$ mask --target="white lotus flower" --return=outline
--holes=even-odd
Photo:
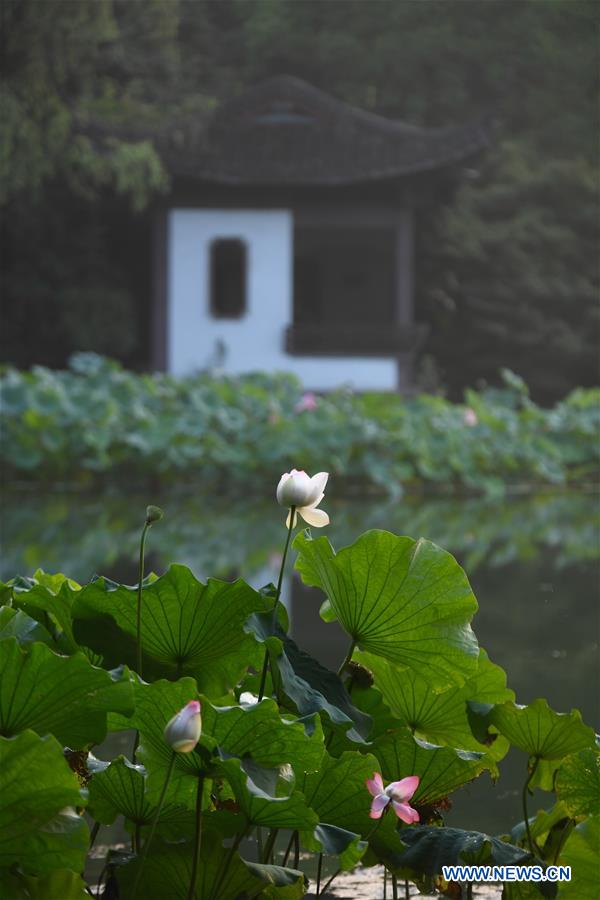
[[[189,753],[194,749],[201,735],[201,707],[199,701],[191,700],[166,724],[164,731],[164,738],[174,751],[182,753]]]
[[[286,527],[290,527],[291,506],[295,508],[294,519],[292,527],[296,526],[297,512],[310,525],[317,527],[323,527],[329,523],[329,516],[324,511],[317,508],[324,496],[324,491],[329,475],[328,473],[322,472],[311,477],[305,472],[294,469],[287,473],[283,474],[278,485],[276,493],[278,503],[282,506],[290,508],[290,513],[286,521]]]

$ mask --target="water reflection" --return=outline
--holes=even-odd
[[[505,668],[520,703],[542,695],[560,712],[578,706],[588,724],[598,726],[598,595],[600,546],[597,497],[589,494],[552,493],[493,502],[487,499],[411,498],[396,502],[335,500],[335,485],[329,486],[327,507],[332,523],[325,531],[335,548],[348,544],[367,528],[382,528],[416,537],[423,535],[451,551],[467,570],[480,606],[473,627],[493,660]],[[276,578],[285,531],[285,513],[273,502],[245,502],[172,492],[162,497],[109,493],[101,497],[68,493],[7,495],[3,512],[1,577],[32,573],[39,566],[48,571],[63,571],[83,583],[97,572],[130,584],[136,581],[139,532],[148,501],[164,507],[166,517],[149,533],[147,566],[161,573],[172,561],[187,564],[199,578],[243,576],[257,587]],[[493,789],[486,774],[460,793],[449,822],[498,833],[520,818],[519,795],[526,760],[515,751],[501,764],[502,782]],[[284,591],[295,639],[324,663],[336,668],[346,651],[347,639],[336,625],[324,625],[317,615],[322,596],[289,576]],[[541,794],[531,802],[531,809],[549,805],[551,797]]]

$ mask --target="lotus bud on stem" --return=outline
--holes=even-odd
[[[146,517],[140,541],[137,598],[136,629],[136,669],[138,677],[142,680],[142,654],[141,631],[142,593],[143,588],[145,544],[147,533],[154,523],[158,522],[164,515],[162,509],[154,505],[149,505],[146,509]],[[139,732],[136,730],[132,755],[134,763],[139,742]]]
[[[164,736],[166,743],[170,746],[172,751],[166,776],[152,823],[150,833],[144,845],[133,887],[132,900],[135,900],[139,883],[144,866],[162,809],[178,753],[189,753],[194,749],[201,735],[201,707],[199,701],[192,700],[169,720],[164,730]],[[197,829],[195,856],[200,854],[198,848],[200,829]],[[193,874],[194,881],[197,876],[197,863],[196,870]]]

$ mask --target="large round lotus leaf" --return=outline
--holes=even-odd
[[[293,791],[290,796],[284,797],[276,796],[274,788],[267,793],[262,786],[258,786],[255,773],[262,774],[259,767],[253,766],[247,773],[239,759],[232,758],[224,760],[220,763],[220,770],[231,786],[241,811],[249,823],[270,828],[313,829],[318,823],[318,818],[315,812],[308,808],[305,798],[299,791]],[[267,779],[270,773],[266,771]]]
[[[41,738],[32,731],[26,731],[13,738],[0,737],[0,869],[17,864],[28,874],[44,874],[54,869],[83,870],[89,837],[89,832],[84,818],[66,810],[85,805],[85,797],[76,777],[64,759],[62,747],[52,736]]]
[[[223,847],[221,836],[207,829],[203,834],[195,900],[202,900],[251,897],[279,897],[283,900],[299,900],[305,894],[305,879],[301,872],[274,866],[247,865],[238,853],[230,854],[228,849]],[[192,868],[192,849],[190,844],[166,844],[155,837],[151,852],[145,862],[137,893],[138,900],[187,900]],[[117,877],[126,898],[130,896],[139,866],[139,860],[134,860],[117,871]]]
[[[515,846],[481,832],[444,827],[417,827],[403,831],[401,838],[407,848],[402,855],[401,864],[417,872],[424,872],[430,875],[441,875],[443,866],[467,864],[496,865],[524,865],[533,863],[533,859],[529,851]]]
[[[485,752],[496,762],[505,756],[509,746],[507,740],[499,736],[488,746],[482,744],[473,734],[467,712],[467,701],[472,700],[482,703],[495,703],[514,698],[514,693],[506,688],[506,676],[502,669],[490,662],[485,651],[481,650],[478,671],[461,687],[452,687],[441,693],[433,692],[425,679],[413,670],[399,670],[392,662],[368,653],[357,653],[354,658],[373,672],[376,684],[390,710],[399,721],[408,726],[420,737],[432,743],[445,745],[456,748]]]
[[[576,817],[587,815],[600,815],[600,753],[594,748],[588,748],[566,758],[559,769],[556,779],[556,789],[557,795],[565,804],[571,816]]]
[[[396,827],[398,821],[394,814],[386,815],[380,820],[372,820],[369,815],[372,798],[366,787],[366,781],[376,771],[380,771],[380,764],[372,754],[362,754],[356,751],[348,751],[335,758],[325,754],[320,772],[301,776],[298,772],[297,785],[302,790],[309,806],[317,812],[321,823],[325,822],[345,831],[361,835],[362,839],[369,842],[370,847],[381,860],[403,850]]]
[[[412,800],[420,805],[433,804],[445,798],[453,791],[471,781],[490,765],[488,757],[482,753],[433,745],[415,738],[409,730],[399,728],[389,734],[380,736],[373,742],[371,750],[378,759],[384,782],[395,781],[410,775],[419,775],[420,782]]]
[[[600,855],[600,816],[591,816],[576,827],[568,839],[559,860],[559,865],[567,865],[571,867],[571,881],[561,883],[559,897],[568,900],[597,900],[599,880],[598,869],[598,862]]]
[[[250,614],[270,609],[270,602],[242,580],[230,583],[209,579],[206,585],[198,581],[187,567],[173,564],[164,575],[143,587],[141,625],[144,677],[176,677],[190,675],[196,678],[201,690],[213,696],[221,696],[238,681],[249,665],[260,668],[263,658],[263,650],[254,637],[246,632],[243,627]],[[77,640],[103,655],[106,663],[113,665],[125,662],[135,669],[137,590],[101,578],[79,591],[72,608],[74,633]]]
[[[72,653],[79,649],[72,633],[72,606],[81,586],[61,573],[49,574],[38,568],[32,579],[20,579],[13,589],[14,606],[23,610],[35,619],[43,624],[51,623],[53,636],[60,647],[61,652]]]
[[[320,772],[301,777],[297,772],[297,786],[304,792],[308,805],[315,809],[319,816],[319,820],[356,833],[365,834],[372,830],[373,822],[369,816],[371,797],[365,785],[366,779],[372,777],[374,771],[380,771],[378,760],[371,754],[360,754],[355,751],[344,752],[339,758],[333,758],[326,754]]]
[[[29,728],[41,735],[52,733],[65,745],[77,750],[103,740],[107,730],[107,712],[112,711],[128,714],[133,711],[133,692],[127,671],[110,673],[92,665],[82,653],[67,657],[56,654],[44,644],[37,642],[23,650],[14,637],[0,642],[0,729],[4,735],[12,735]]]
[[[301,832],[300,839],[303,847],[315,853],[321,852],[326,855],[338,857],[340,869],[344,871],[352,870],[366,853],[368,846],[367,842],[360,839],[360,835],[332,825],[321,823],[311,832],[307,831]]]
[[[86,884],[80,874],[65,870],[55,870],[43,876],[28,876],[21,873],[17,874],[7,871],[0,871],[0,896],[9,900],[89,900],[90,896],[86,888]]]
[[[318,771],[324,751],[321,721],[316,714],[302,719],[282,719],[277,704],[272,700],[265,698],[258,704],[248,706],[216,707],[205,700],[202,707],[203,734],[212,736],[221,750],[238,757],[250,757],[262,766],[275,766],[293,761],[305,771]]]
[[[42,642],[52,646],[54,642],[48,631],[37,621],[29,616],[22,610],[3,605],[0,609],[0,641],[10,637],[15,637],[20,644],[28,644],[34,642]]]
[[[148,772],[146,791],[153,803],[161,791],[168,770],[172,752],[164,737],[164,729],[169,720],[191,700],[198,699],[198,690],[195,680],[189,677],[184,677],[175,682],[163,680],[147,684],[134,681],[135,714],[130,718],[114,715],[109,718],[113,730],[136,729],[140,731],[140,741],[136,758],[142,761]],[[178,753],[167,796],[168,801],[190,808],[194,808],[197,782],[201,767],[201,761],[197,752],[187,753]]]
[[[546,760],[560,759],[581,749],[594,746],[595,738],[593,730],[585,725],[578,710],[573,710],[568,714],[557,713],[550,708],[545,699],[538,699],[526,706],[519,706],[511,702],[496,706],[490,713],[490,720],[512,744],[530,755]]]
[[[142,766],[132,764],[125,757],[120,756],[102,770],[94,773],[88,785],[89,796],[88,805],[88,812],[97,821],[103,824],[112,824],[118,815],[123,815],[125,819],[141,827],[149,826],[154,820],[157,807],[156,800],[151,803],[146,793],[146,774]],[[158,826],[161,833],[168,831],[170,835],[193,834],[193,812],[171,802],[167,799],[161,810]]]
[[[395,536],[387,531],[367,531],[353,544],[336,553],[325,536],[313,540],[299,534],[293,545],[299,553],[296,566],[306,584],[320,588],[329,597],[324,610],[326,618],[335,617],[361,649],[385,658],[404,668],[414,669],[435,690],[442,691],[453,685],[460,685],[477,670],[478,645],[469,624],[478,606],[465,573],[450,554],[428,541]]]

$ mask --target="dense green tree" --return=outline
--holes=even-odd
[[[2,348],[5,357],[26,364],[26,329],[37,360],[59,365],[69,348],[108,350],[134,364],[146,365],[144,324],[149,278],[140,275],[147,221],[137,212],[169,185],[153,138],[172,129],[201,128],[207,111],[256,80],[280,72],[295,74],[345,100],[389,116],[432,127],[490,115],[496,124],[491,151],[473,166],[448,204],[420,214],[417,262],[419,314],[433,326],[427,350],[452,391],[483,377],[492,380],[501,366],[511,367],[533,382],[536,396],[549,399],[577,383],[594,382],[598,316],[598,275],[594,249],[598,231],[597,60],[598,5],[592,0],[377,0],[93,0],[3,0],[3,141],[0,153],[0,187],[4,208],[6,269],[5,296],[10,308]],[[49,312],[55,329],[40,329],[35,343],[35,320]],[[92,311],[85,323],[71,311],[78,308]]]

